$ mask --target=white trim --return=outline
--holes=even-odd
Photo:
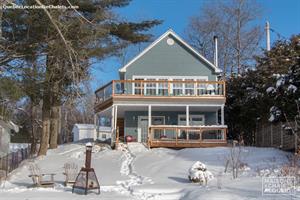
[[[119,69],[119,72],[126,72],[126,69],[133,63],[145,54],[151,49],[158,43],[162,40],[169,35],[171,35],[180,42],[184,45],[196,55],[205,62],[209,65],[214,69],[216,73],[220,73],[223,71],[217,67],[203,56],[200,54],[193,48],[182,39],[171,29],[170,29],[167,31],[157,39],[145,49],[139,54],[135,57],[129,62],[126,65]]]

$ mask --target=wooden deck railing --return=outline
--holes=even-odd
[[[213,96],[225,96],[226,85],[224,81],[188,81],[172,80],[174,81],[166,80],[114,80],[100,88],[95,92],[96,96],[96,103],[101,103],[105,101],[113,96],[139,96],[162,97],[190,97]]]
[[[155,147],[197,147],[208,145],[213,146],[219,146],[218,144],[222,145],[226,144],[227,126],[218,126],[220,125],[212,126],[183,126],[169,125],[159,126],[155,125],[149,127],[148,144],[150,147],[156,146]]]

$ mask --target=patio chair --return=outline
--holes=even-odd
[[[54,173],[44,174],[46,173],[41,173],[41,171],[38,165],[36,164],[31,164],[29,167],[29,171],[32,173],[28,176],[32,178],[33,182],[33,187],[53,187],[54,185]],[[47,177],[49,178],[46,178]]]
[[[66,163],[64,164],[64,168],[65,172],[63,173],[65,176],[65,186],[72,185],[75,183],[76,179],[77,176],[79,171],[78,172],[78,167],[75,163],[69,162],[71,163]]]

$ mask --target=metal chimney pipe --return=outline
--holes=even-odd
[[[218,66],[218,37],[216,36],[214,36],[214,43],[215,47],[214,56],[214,64],[217,68]]]
[[[270,25],[268,21],[266,21],[266,27],[265,25],[266,35],[266,47],[267,51],[270,51]]]

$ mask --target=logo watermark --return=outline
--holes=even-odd
[[[278,194],[283,195],[294,195],[296,192],[296,186],[295,188],[296,182],[296,178],[294,177],[263,177],[262,180],[262,195],[274,195]]]
[[[8,5],[9,4],[5,5],[0,5],[0,10],[11,9],[60,9],[64,10],[69,9],[78,9],[79,7],[80,6],[72,5],[67,6],[63,5],[22,5],[12,4]]]

